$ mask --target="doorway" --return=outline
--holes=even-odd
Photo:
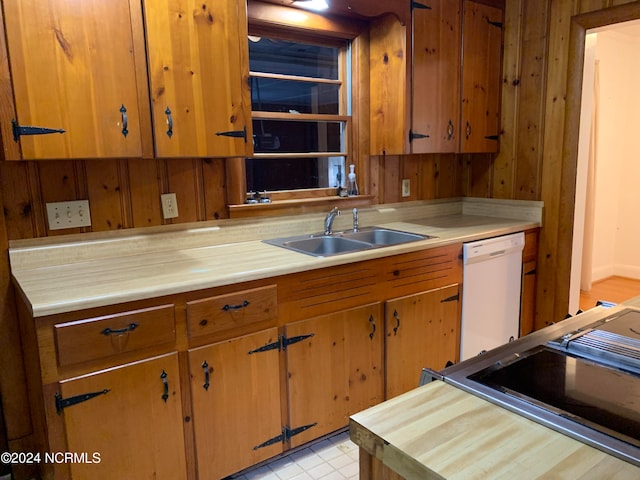
[[[635,88],[640,80],[640,68],[633,59],[640,45],[640,21],[627,21],[588,30],[585,37],[583,81],[578,149],[569,312],[576,312],[580,307],[580,291],[589,291],[593,282],[598,282],[600,290],[605,279],[623,277],[640,280],[640,253],[637,248],[637,240],[640,236],[636,207],[640,201],[640,190],[635,182],[640,176],[640,167],[637,160],[640,155],[640,141],[636,140],[638,123],[636,118],[640,103]],[[639,282],[626,282],[633,287],[628,297],[640,295],[640,288],[635,287]]]

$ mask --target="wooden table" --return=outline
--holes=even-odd
[[[526,479],[530,478],[587,479],[625,479],[640,478],[640,468],[536,423],[441,381],[435,381],[352,416],[350,423],[350,437],[360,448],[360,478],[369,480],[426,479]]]

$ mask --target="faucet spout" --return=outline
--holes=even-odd
[[[333,207],[330,212],[329,212],[325,218],[324,225],[324,235],[332,235],[332,227],[336,216],[340,215],[340,211],[337,207]]]

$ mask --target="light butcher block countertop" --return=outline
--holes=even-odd
[[[515,479],[522,480],[547,478],[573,480],[632,479],[640,478],[640,468],[465,391],[443,381],[437,380],[351,416],[350,437],[368,456],[407,480],[421,479],[448,479],[452,480],[483,479]],[[611,314],[608,309],[597,307],[588,311],[595,321]],[[640,308],[640,296],[620,304],[622,309],[625,305]]]
[[[110,232],[89,233],[10,242],[9,252],[13,278],[34,317],[39,317],[199,290],[300,272],[506,234],[541,226],[542,202],[465,198],[374,206],[360,210],[360,226],[381,226],[421,234],[433,235],[437,238],[382,248],[321,258],[310,256],[267,244],[260,240],[296,235],[316,233],[323,231],[324,213],[308,214],[289,217],[228,220]],[[334,222],[334,231],[351,229],[352,211],[344,211]]]

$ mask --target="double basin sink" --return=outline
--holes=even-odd
[[[337,232],[330,235],[321,234],[296,236],[273,239],[263,241],[266,243],[302,253],[318,257],[323,257],[366,250],[434,238],[433,236],[423,235],[378,227],[366,227],[356,231]]]

